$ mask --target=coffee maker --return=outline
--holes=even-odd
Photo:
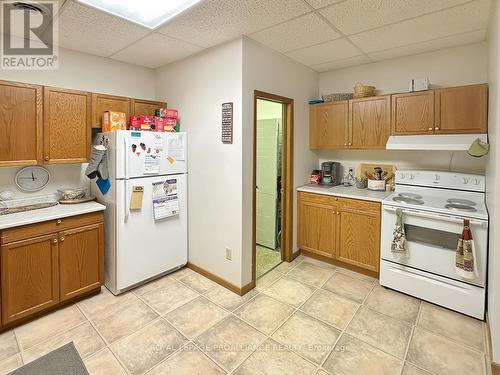
[[[340,163],[336,162],[323,162],[321,165],[321,184],[326,185],[335,186],[340,184],[342,179],[342,175],[340,169]]]

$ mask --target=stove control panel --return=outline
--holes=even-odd
[[[485,176],[481,175],[477,175],[451,172],[439,171],[404,170],[400,170],[396,172],[395,181],[396,185],[422,186],[471,191],[480,192],[485,192]]]

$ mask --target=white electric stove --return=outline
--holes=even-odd
[[[485,176],[447,172],[402,170],[397,172],[395,178],[395,192],[382,202],[381,264],[380,269],[380,284],[385,286],[480,319],[484,319],[488,236],[488,215],[485,203]],[[458,240],[462,232],[464,219],[469,219],[476,250],[477,273],[473,279],[465,279],[455,273],[455,253]],[[399,207],[402,211],[409,256],[405,258],[395,257],[391,252],[391,244],[393,231],[396,221],[396,211]]]

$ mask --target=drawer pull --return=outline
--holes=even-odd
[[[429,127],[428,130],[431,131],[434,129],[431,127]]]
[[[60,242],[64,242],[65,238],[66,237],[61,237],[60,240]]]
[[[58,242],[58,241],[55,237],[53,240],[54,245],[55,244],[59,243]]]
[[[439,127],[435,127],[435,130],[439,130]]]
[[[59,218],[56,222],[57,225],[60,225],[62,222],[61,218],[60,220]]]

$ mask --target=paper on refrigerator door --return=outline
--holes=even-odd
[[[159,155],[146,154],[144,159],[144,163],[143,170],[144,174],[159,174],[160,172],[160,159]]]
[[[167,139],[167,156],[177,161],[184,161],[185,159],[184,138],[184,134],[178,134],[172,133]]]
[[[162,182],[153,183],[153,195],[152,193],[153,205],[154,219],[159,220],[173,216],[178,215],[179,213],[179,203],[177,189],[177,179],[173,178]]]

